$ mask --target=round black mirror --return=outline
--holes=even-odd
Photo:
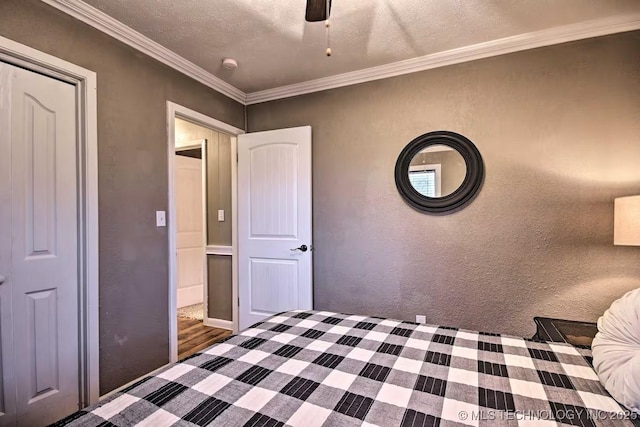
[[[420,136],[411,141],[402,151],[397,160],[395,170],[395,180],[399,193],[410,206],[422,212],[441,213],[457,210],[473,199],[482,185],[484,174],[484,168],[481,155],[473,143],[462,135],[448,131],[433,131]]]

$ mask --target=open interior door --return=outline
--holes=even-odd
[[[238,135],[238,258],[239,330],[243,329],[275,313],[295,309],[312,309],[312,221],[311,126],[300,127]]]

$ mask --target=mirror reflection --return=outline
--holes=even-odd
[[[453,193],[461,186],[465,178],[467,170],[466,162],[460,153],[452,147],[441,144],[429,146],[418,153],[414,156],[410,164],[408,173],[410,182],[414,189],[424,196],[435,198],[444,197]]]

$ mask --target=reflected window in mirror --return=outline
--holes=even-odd
[[[466,175],[467,169],[465,160],[459,152],[448,145],[440,144],[436,144],[427,147],[416,154],[412,159],[409,168],[409,180],[414,189],[424,196],[433,198],[447,196],[456,191],[463,183]]]
[[[441,191],[441,164],[424,164],[426,165],[418,164],[415,165],[411,164],[409,170],[409,180],[414,189],[424,196],[431,197],[440,197]]]

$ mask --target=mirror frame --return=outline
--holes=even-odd
[[[458,210],[471,201],[475,196],[481,187],[484,179],[484,167],[482,158],[476,146],[467,138],[457,133],[449,131],[434,131],[419,136],[408,143],[398,156],[395,168],[395,181],[398,191],[407,204],[418,211],[432,213],[444,213]],[[416,154],[428,147],[435,145],[446,145],[458,151],[465,161],[466,165],[466,173],[465,178],[459,188],[452,193],[443,197],[435,198],[422,195],[410,184],[408,171],[411,162]]]

